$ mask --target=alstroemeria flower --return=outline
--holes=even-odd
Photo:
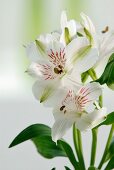
[[[106,119],[106,108],[98,108],[91,112],[88,112],[86,111],[88,107],[89,106],[95,102],[101,94],[102,93],[101,86],[100,87],[99,83],[90,83],[86,85],[81,87],[78,91],[78,92],[71,89],[72,90],[67,91],[67,93],[63,100],[59,101],[60,102],[59,107],[55,107],[54,111],[53,111],[55,119],[55,122],[52,129],[52,137],[54,141],[56,141],[61,138],[63,137],[63,136],[70,127],[75,123],[77,128],[81,131],[85,131],[93,128]]]
[[[107,29],[109,29],[108,26],[106,31],[102,31],[102,35],[101,33],[99,34],[96,33],[95,27],[91,20],[88,16],[83,13],[81,13],[81,16],[83,20],[82,25],[83,25],[82,29],[84,30],[84,28],[86,29],[85,32],[87,34],[85,34],[88,38],[93,47],[98,49],[99,53],[99,57],[97,62],[94,67],[95,70],[98,76],[100,76],[102,74],[111,54],[114,53],[114,32],[111,32]]]
[[[76,35],[76,30],[77,32],[76,27],[76,21],[74,20],[69,20],[68,22],[67,18],[66,11],[63,11],[61,15],[61,30],[62,32],[60,38],[60,42],[61,42],[65,45],[66,45],[65,34],[65,28],[68,28],[69,34],[71,39],[73,39]]]
[[[42,102],[46,101],[49,97],[51,97],[58,88],[68,86],[69,82],[70,79],[74,84],[79,75],[80,76],[82,72],[86,71],[92,67],[95,63],[97,60],[98,55],[96,49],[90,48],[89,43],[87,39],[83,37],[79,37],[74,39],[66,46],[65,46],[61,43],[55,39],[56,38],[49,34],[46,36],[41,36],[34,42],[29,44],[26,49],[27,49],[27,53],[32,62],[30,66],[27,71],[30,74],[36,77],[37,81],[34,85],[33,88],[33,92],[36,98]]]

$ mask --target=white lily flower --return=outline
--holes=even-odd
[[[63,87],[68,86],[69,82],[69,80],[74,83],[75,83],[77,78],[76,76],[80,76],[82,72],[86,71],[92,67],[95,63],[97,60],[98,55],[96,49],[91,49],[90,47],[87,39],[83,37],[78,37],[70,42],[67,46],[65,46],[61,43],[55,39],[56,38],[49,34],[46,36],[40,36],[37,41],[29,44],[26,49],[27,49],[27,53],[32,62],[30,66],[27,71],[30,74],[36,77],[37,79],[33,87],[33,92],[36,98],[42,102],[47,101],[47,99],[51,97],[59,87]]]
[[[68,28],[70,37],[72,40],[76,35],[76,30],[77,32],[76,27],[76,22],[77,21],[73,20],[68,21],[67,18],[66,11],[63,11],[61,15],[61,27],[62,33],[60,38],[60,42],[61,42],[65,45],[66,45],[65,34],[65,28]]]
[[[70,127],[75,123],[77,128],[81,131],[85,131],[93,128],[105,120],[106,116],[106,108],[98,108],[91,112],[87,112],[87,107],[94,103],[102,93],[101,86],[97,83],[93,82],[95,83],[90,83],[84,86],[83,86],[76,92],[73,90],[71,90],[67,91],[67,93],[64,99],[60,101],[59,107],[56,107],[53,112],[54,113],[55,121],[55,122],[52,128],[52,137],[54,141],[56,141],[61,138],[63,137],[63,136]]]
[[[88,32],[87,35],[90,40],[93,47],[98,49],[99,53],[99,57],[97,62],[94,67],[95,70],[98,76],[99,77],[103,72],[111,54],[114,53],[114,32],[109,32],[108,33],[109,29],[110,28],[106,27],[106,30],[102,31],[103,34],[98,35],[96,32],[95,27],[91,20],[88,16],[83,13],[81,13],[82,20],[83,20],[82,24],[83,26],[83,30],[85,27]]]

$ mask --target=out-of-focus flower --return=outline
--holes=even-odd
[[[95,110],[90,112],[87,112],[87,108],[96,101],[101,94],[102,93],[101,86],[100,87],[99,83],[90,83],[86,85],[81,87],[78,91],[72,90],[66,91],[66,95],[64,99],[60,101],[59,106],[60,107],[55,107],[54,111],[53,111],[55,119],[55,122],[52,129],[52,137],[54,141],[56,141],[61,138],[63,137],[63,136],[70,127],[75,123],[77,128],[81,131],[85,131],[93,128],[106,119],[106,108],[95,108]]]
[[[62,32],[60,38],[60,42],[61,42],[65,45],[66,45],[65,30],[65,28],[68,28],[70,38],[73,39],[75,37],[76,37],[77,28],[76,27],[76,22],[77,21],[73,20],[68,21],[67,18],[66,11],[63,11],[61,15],[61,30]]]
[[[90,43],[93,47],[98,49],[99,55],[98,61],[97,62],[94,67],[95,70],[98,76],[100,76],[102,74],[111,54],[114,53],[114,32],[109,31],[109,29],[108,25],[104,31],[102,31],[102,35],[100,32],[100,34],[96,33],[96,30],[94,25],[89,17],[83,13],[81,13],[82,21],[83,19],[82,25],[83,35],[87,37],[90,42]]]
[[[46,101],[49,97],[51,97],[58,88],[61,87],[69,86],[69,79],[71,82],[71,84],[76,82],[78,78],[83,72],[88,70],[89,69],[96,63],[98,55],[97,50],[91,47],[86,37],[78,37],[72,40],[69,44],[65,46],[59,41],[56,38],[53,34],[49,34],[45,35],[41,35],[35,42],[29,44],[26,49],[28,57],[30,58],[32,62],[27,71],[30,74],[36,77],[37,79],[33,87],[33,92],[36,98],[42,102]]]

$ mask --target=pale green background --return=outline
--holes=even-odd
[[[110,28],[114,29],[114,0],[0,0],[0,170],[49,170],[56,165],[57,170],[64,170],[64,165],[68,165],[72,168],[67,160],[63,158],[58,158],[51,160],[46,160],[39,156],[31,142],[29,141],[9,150],[8,146],[13,138],[24,128],[33,123],[37,123],[38,122],[47,124],[51,126],[54,122],[53,117],[51,113],[51,109],[46,109],[34,99],[32,92],[32,85],[34,80],[24,73],[29,63],[28,59],[27,59],[23,45],[35,39],[40,33],[49,32],[56,29],[60,28],[60,15],[62,10],[66,8],[69,18],[80,19],[79,13],[83,11],[92,18],[98,30],[102,30],[108,24]],[[110,90],[105,89],[104,95],[105,99],[104,104],[108,107],[108,111],[114,110],[114,93]],[[102,151],[107,134],[108,128],[104,128],[103,130],[100,130],[99,139],[98,153],[97,158],[97,163],[100,158],[101,152]],[[91,136],[89,132],[83,135],[84,141],[84,152],[86,160],[89,160],[90,150]],[[69,131],[66,136],[71,144],[72,142],[71,131]]]

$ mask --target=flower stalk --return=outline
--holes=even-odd
[[[85,166],[83,154],[82,143],[81,134],[79,130],[77,129],[76,128],[74,123],[73,128],[73,139],[76,152],[80,165],[81,170],[85,170]]]
[[[98,129],[96,128],[92,130],[92,144],[91,155],[90,166],[94,166],[95,162],[96,153],[97,143],[97,137]]]
[[[112,124],[108,138],[105,148],[102,158],[98,167],[98,169],[101,169],[105,161],[108,151],[113,135],[114,131],[114,124]]]

